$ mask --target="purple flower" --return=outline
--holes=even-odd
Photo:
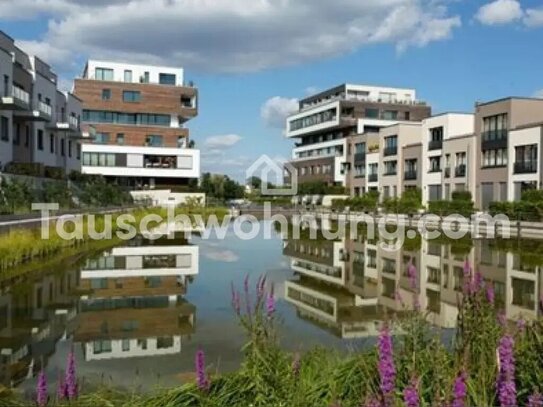
[[[482,290],[482,289],[484,285],[484,281],[481,273],[480,272],[476,272],[475,275],[472,290],[473,293],[477,293]]]
[[[413,292],[413,303],[415,310],[420,310],[420,305],[418,295],[418,273],[417,269],[413,264],[411,260],[410,262],[407,271],[410,283],[410,286]]]
[[[410,383],[404,390],[403,394],[404,396],[404,400],[406,407],[419,407],[420,405],[420,400],[417,388],[418,386],[417,379],[413,378]]]
[[[73,351],[70,351],[68,355],[66,372],[65,379],[65,386],[66,390],[65,393],[68,399],[75,400],[78,396],[78,390],[76,374],[75,356]]]
[[[232,301],[232,306],[238,316],[241,314],[241,301],[239,292],[235,290],[234,284],[232,282],[231,286],[232,294],[231,303]]]
[[[505,326],[507,322],[506,316],[504,311],[503,310],[499,312],[497,316],[497,320],[498,324],[502,327],[506,327]]]
[[[257,295],[259,301],[263,298],[264,294],[264,290],[266,281],[266,277],[263,275],[259,277],[256,287]]]
[[[271,290],[268,295],[267,297],[266,306],[267,316],[270,317],[272,316],[275,311],[275,302],[273,290]]]
[[[205,370],[205,355],[202,350],[198,350],[195,357],[195,362],[197,381],[197,387],[202,391],[207,392],[210,384]]]
[[[57,388],[57,401],[61,401],[67,398],[67,390],[64,379],[61,374],[59,374]]]
[[[462,372],[456,378],[454,382],[453,391],[453,401],[451,407],[465,407],[466,405],[467,392],[466,377],[466,373]]]
[[[390,406],[392,395],[394,391],[396,373],[393,356],[393,348],[392,339],[388,327],[385,323],[381,330],[378,341],[378,346],[379,360],[378,367],[380,379],[380,388],[383,395],[385,406]]]
[[[381,404],[378,399],[374,398],[371,398],[364,403],[364,407],[381,407]]]
[[[490,304],[494,305],[495,301],[495,293],[493,285],[491,283],[487,283],[486,288],[486,296],[487,300]]]
[[[250,318],[252,313],[251,310],[251,302],[249,288],[249,275],[246,275],[245,279],[244,280],[244,290],[246,305],[246,311],[249,318]]]
[[[516,392],[515,375],[514,343],[514,339],[509,335],[504,335],[500,341],[498,351],[499,373],[497,383],[498,398],[500,402],[500,407],[510,407],[517,406]]]
[[[42,369],[39,374],[37,384],[37,393],[36,400],[37,404],[39,407],[43,407],[47,405],[48,401],[48,389],[46,377],[43,369]]]
[[[297,352],[294,357],[294,359],[292,365],[292,371],[294,376],[297,377],[299,376],[301,365],[301,361],[300,354]]]
[[[525,320],[521,318],[522,319],[517,320],[517,328],[520,333],[524,333],[525,331],[526,326],[526,322]]]
[[[537,392],[528,397],[528,403],[527,407],[543,407],[543,395],[540,393]]]
[[[463,293],[468,296],[472,294],[472,269],[470,264],[468,260],[466,259],[463,270],[463,277],[464,281],[463,288]]]

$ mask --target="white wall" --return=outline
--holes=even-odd
[[[429,150],[428,145],[430,138],[430,129],[438,127],[443,127],[443,140],[469,134],[473,134],[474,130],[474,114],[448,113],[428,118],[422,121],[422,163],[421,167],[422,171],[422,201],[423,205],[427,205],[429,197],[429,190],[428,185],[443,185],[443,171],[439,172],[433,173],[428,173],[430,157],[441,157],[441,168],[443,169],[445,164],[442,149],[436,150]]]
[[[350,90],[351,91],[360,92],[369,92],[368,98],[374,100],[382,99],[383,94],[393,94],[394,96],[392,100],[401,101],[416,101],[416,91],[413,89],[401,88],[381,87],[362,85],[350,84],[346,84],[348,94]],[[388,101],[383,99],[384,102]]]
[[[9,111],[0,111],[0,116],[8,117],[8,127],[9,141],[5,142],[0,139],[0,162],[2,166],[12,161],[13,155],[13,147],[12,140],[13,136],[12,113]],[[5,92],[9,92],[10,89],[4,90],[4,75],[9,75],[9,85],[10,87],[13,79],[13,67],[12,58],[10,54],[1,49],[0,50],[0,97],[4,96]]]
[[[145,72],[149,72],[150,79],[149,83],[159,84],[159,73],[176,74],[176,86],[182,86],[184,82],[184,72],[183,68],[154,66],[146,65],[140,65],[123,63],[109,62],[105,61],[89,60],[87,66],[87,79],[95,79],[95,70],[97,67],[101,68],[114,69],[114,81],[124,82],[124,70],[132,70],[132,83],[140,83],[140,79],[144,74]]]

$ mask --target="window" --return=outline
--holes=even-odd
[[[483,118],[483,132],[482,137],[483,141],[488,141],[505,140],[507,137],[508,122],[508,118],[507,114],[501,114],[499,115],[491,116]]]
[[[384,175],[388,176],[391,175],[396,175],[397,171],[397,161],[395,160],[393,161],[388,161],[384,162],[384,168],[385,166]]]
[[[102,100],[110,100],[111,98],[111,89],[102,89]]]
[[[365,111],[365,117],[368,118],[379,118],[379,109],[371,108],[366,108]]]
[[[176,85],[176,75],[174,74],[159,73],[159,83],[165,85]]]
[[[110,137],[109,133],[96,133],[95,141],[95,144],[108,144],[109,142],[109,137]]]
[[[108,287],[108,280],[105,278],[95,278],[91,279],[91,288],[94,289],[107,289]]]
[[[398,115],[398,112],[396,111],[384,111],[382,115],[382,119],[385,120],[396,120]]]
[[[397,134],[393,136],[385,137],[384,142],[385,140],[385,147],[384,154],[385,156],[396,155],[397,153],[397,138],[398,140]]]
[[[149,72],[146,71],[140,78],[140,82],[143,83],[149,83],[150,81],[150,76]]]
[[[65,139],[62,138],[60,141],[61,156],[65,156]]]
[[[50,140],[50,152],[53,153],[55,152],[55,136],[52,134],[51,133],[49,138]]]
[[[155,147],[159,147],[163,146],[163,139],[161,135],[148,135],[146,138],[146,145],[149,146]]]
[[[441,200],[442,198],[442,186],[440,185],[430,185],[428,186],[429,194],[429,201],[434,201]]]
[[[76,159],[79,160],[81,159],[81,144],[77,143],[76,148]]]
[[[538,151],[537,144],[532,144],[530,145],[524,145],[515,147],[515,158],[514,173],[536,173],[538,170]]]
[[[503,148],[501,149],[497,149],[487,150],[483,151],[482,156],[482,167],[502,167],[507,165],[508,161],[507,148]]]
[[[37,130],[37,146],[38,150],[43,151],[44,149],[44,141],[43,136],[44,134],[43,130]]]
[[[429,162],[429,171],[427,172],[440,172],[441,170],[441,157],[439,156],[435,156],[437,157],[430,157]]]
[[[123,101],[126,102],[139,102],[141,98],[141,95],[139,91],[123,91]]]
[[[130,349],[130,340],[128,339],[123,339],[122,342],[122,351],[125,352],[129,351]]]
[[[93,166],[112,167],[116,166],[116,154],[110,153],[83,153],[83,166]]]
[[[124,70],[124,82],[127,82],[131,83],[132,81],[133,76],[132,75],[132,71],[130,70]]]
[[[162,114],[132,113],[125,113],[105,111],[85,110],[83,112],[83,120],[87,122],[98,123],[108,123],[119,124],[138,125],[161,126],[170,127],[171,121],[171,116]]]
[[[125,141],[125,135],[122,133],[118,133],[116,137],[116,141],[118,145],[124,145]]]
[[[157,349],[162,349],[174,347],[173,346],[174,343],[173,338],[169,337],[159,337],[161,338],[157,338],[157,342],[156,345]]]
[[[25,126],[25,147],[28,147],[30,143],[30,126],[26,125],[28,126]]]
[[[72,155],[72,142],[70,139],[68,142],[68,155],[71,159]]]
[[[94,341],[93,344],[93,353],[95,354],[108,353],[112,351],[112,347],[111,342],[110,340],[104,340],[100,341]]]
[[[17,123],[15,126],[14,130],[13,139],[13,144],[15,145],[19,145],[20,143],[20,124]]]
[[[298,119],[292,120],[289,124],[290,131],[295,131],[304,128],[336,120],[337,116],[337,108],[333,108],[322,112],[317,113]]]
[[[3,141],[9,142],[9,121],[8,117],[3,116],[1,117],[0,128],[0,139]]]
[[[95,79],[98,80],[109,81],[113,81],[114,79],[114,73],[113,69],[104,68],[100,68],[98,66],[95,70]]]

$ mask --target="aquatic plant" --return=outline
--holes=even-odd
[[[205,355],[203,350],[199,349],[196,353],[195,359],[196,379],[196,383],[199,390],[206,393],[209,389],[210,383],[207,374],[205,370]]]
[[[453,389],[453,399],[451,407],[466,407],[467,391],[467,386],[466,381],[467,379],[466,374],[463,370],[455,379]]]
[[[405,388],[403,393],[405,405],[407,407],[420,407],[420,398],[418,392],[418,380],[415,378],[413,378],[408,386]]]
[[[515,381],[515,370],[514,347],[514,339],[509,335],[504,335],[499,342],[498,352],[499,372],[497,382],[497,390],[499,402],[502,407],[508,407],[517,406],[517,391]]]
[[[385,323],[381,328],[378,341],[378,351],[379,359],[378,368],[380,380],[380,388],[384,402],[387,406],[392,404],[392,399],[395,386],[396,371],[394,362],[392,337],[387,324]]]
[[[65,394],[67,399],[72,400],[76,399],[78,396],[78,386],[76,374],[76,368],[75,355],[72,349],[68,355],[65,379],[64,383],[65,387]]]

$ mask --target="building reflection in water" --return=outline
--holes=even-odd
[[[1,384],[8,387],[17,385],[27,378],[33,377],[47,362],[54,353],[58,341],[71,335],[75,328],[77,316],[77,287],[79,283],[79,271],[76,269],[64,272],[48,273],[37,278],[26,276],[3,281],[1,285],[0,304],[0,376]]]
[[[74,336],[74,341],[82,344],[86,361],[175,354],[181,352],[181,337],[194,333],[195,321],[195,307],[184,299],[188,284],[198,272],[199,258],[199,247],[190,245],[180,245],[178,240],[161,239],[157,240],[149,240],[138,238],[126,246],[116,248],[95,258],[88,259],[81,272],[81,290],[79,323]]]
[[[376,336],[381,322],[387,313],[400,313],[413,308],[416,301],[432,324],[444,328],[454,328],[458,317],[457,302],[462,293],[464,264],[467,259],[494,287],[497,306],[504,309],[508,318],[536,319],[540,310],[539,298],[543,293],[543,273],[540,266],[529,266],[522,260],[521,255],[493,248],[492,241],[479,240],[475,241],[439,242],[420,239],[409,242],[401,249],[392,251],[386,250],[376,241],[359,241],[347,239],[336,241],[302,239],[284,241],[283,255],[289,256],[294,277],[285,283],[285,299],[296,308],[298,316],[332,332],[342,338]],[[407,271],[410,261],[417,267],[418,298],[415,297]]]

